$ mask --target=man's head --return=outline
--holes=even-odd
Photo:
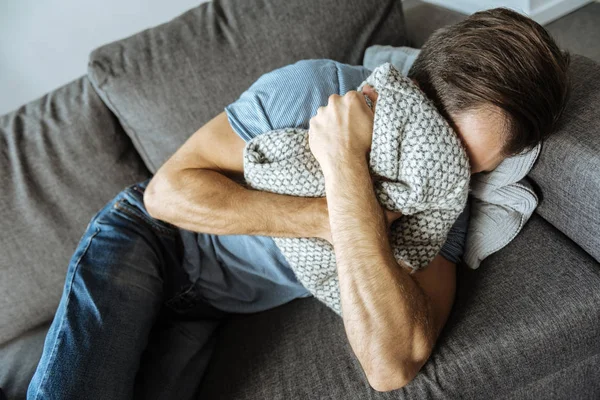
[[[439,29],[426,42],[408,74],[434,103],[442,114],[454,127],[465,146],[471,162],[472,173],[492,170],[505,158],[534,147],[554,131],[565,106],[569,90],[567,71],[570,59],[569,54],[561,51],[545,29],[534,21],[504,7],[475,13],[457,24]]]

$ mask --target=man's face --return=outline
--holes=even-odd
[[[505,120],[499,109],[493,105],[489,107],[463,112],[453,116],[454,128],[465,148],[471,165],[471,174],[482,172],[488,172],[494,170],[505,158],[502,154],[502,138]],[[363,93],[368,95],[373,103],[373,111],[375,110],[377,94],[370,85],[364,85],[362,91]]]
[[[453,116],[454,123],[454,127],[464,146],[468,155],[471,167],[471,174],[482,172],[488,172],[493,170],[506,158],[502,154],[503,143],[501,138],[504,134],[504,128],[505,120],[499,110],[491,108],[481,109],[463,112]]]

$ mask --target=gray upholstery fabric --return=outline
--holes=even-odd
[[[398,46],[406,44],[401,1],[381,0],[374,2],[359,0],[263,0],[259,1],[237,0],[215,0],[200,5],[168,23],[145,31],[131,37],[98,48],[90,55],[89,76],[101,96],[118,117],[150,170],[154,172],[188,137],[232,102],[262,74],[301,59],[328,58],[352,64],[360,64],[366,47],[373,44],[382,43]]]
[[[346,339],[342,321],[337,315],[313,298],[296,300],[276,309],[253,315],[233,317],[220,328],[216,352],[207,372],[200,398],[239,399],[302,399],[307,398],[330,399],[419,399],[423,398],[448,399],[462,398],[466,399],[497,398],[532,398],[531,393],[544,393],[544,387],[562,387],[565,377],[577,377],[577,392],[557,390],[553,399],[572,398],[573,393],[587,393],[591,399],[600,396],[600,372],[592,357],[600,352],[600,291],[600,265],[565,236],[535,213],[517,238],[506,247],[485,260],[478,270],[459,269],[456,303],[432,356],[415,380],[401,390],[381,394],[370,389]]]
[[[504,249],[488,258],[477,271],[460,269],[456,304],[433,355],[418,378],[404,389],[383,395],[371,390],[349,346],[339,317],[315,299],[298,300],[268,312],[232,318],[219,332],[219,343],[202,388],[201,399],[304,399],[437,398],[586,399],[600,398],[600,325],[600,266],[583,250],[535,213],[518,237]],[[328,57],[359,65],[364,47],[374,43],[404,45],[399,1],[348,0],[342,9],[335,0],[277,1],[230,0],[207,3],[185,14],[172,23],[98,49],[91,56],[90,72],[95,84],[123,122],[151,168],[155,169],[195,130],[233,100],[262,73],[302,58]],[[150,176],[117,120],[94,92],[87,78],[81,78],[0,119],[0,290],[0,384],[14,400],[22,398],[39,357],[47,324],[58,303],[67,264],[90,217],[124,186]],[[538,212],[597,257],[598,246],[592,234],[598,234],[598,200],[589,195],[598,192],[598,177],[590,168],[598,168],[598,66],[577,56],[574,62],[576,89],[563,132],[548,143],[531,175],[539,185],[542,201]],[[461,18],[460,14],[439,17],[425,7],[410,10],[411,45],[419,47],[434,27]]]
[[[571,238],[596,259],[600,261],[600,131],[598,127],[600,123],[600,65],[583,56],[573,55],[571,69],[572,95],[562,122],[562,128],[545,142],[540,155],[529,175],[540,187],[542,195],[537,212]]]
[[[548,31],[557,41],[562,48],[566,48],[575,53],[583,55],[597,62],[600,62],[600,46],[597,45],[600,38],[600,3],[596,2],[591,3],[572,12],[544,26]]]
[[[127,185],[149,177],[148,172],[115,118],[98,97],[86,77],[82,77],[25,106],[0,118],[0,250],[0,343],[6,342],[19,334],[52,318],[58,304],[68,263],[89,220],[110,198]]]
[[[522,400],[526,399],[530,400],[549,399],[576,399],[580,400],[584,399],[595,400],[600,397],[600,377],[598,372],[600,363],[600,354],[596,353],[591,355],[575,364],[567,366],[563,368],[558,368],[556,372],[519,388],[515,387],[513,392],[503,398],[509,400]]]
[[[600,396],[599,343],[600,328],[597,323],[600,316],[600,265],[568,239],[535,213],[519,236],[505,248],[487,259],[477,271],[459,268],[457,298],[453,310],[431,358],[417,378],[404,389],[383,394],[371,390],[347,342],[341,318],[314,298],[296,300],[275,309],[251,315],[235,315],[218,330],[217,348],[209,366],[199,398],[240,399],[303,399],[307,398],[338,399],[488,398],[489,393],[496,393],[498,398],[529,399],[550,398],[554,399],[593,398]],[[0,348],[0,386],[9,390],[10,398],[22,399],[40,354],[47,324]]]
[[[7,397],[12,400],[20,400],[26,398],[26,390],[38,364],[41,355],[46,334],[50,323],[46,323],[22,334],[18,337],[0,346],[0,387],[4,390]]]
[[[405,14],[407,37],[410,47],[421,48],[432,33],[439,28],[456,23],[466,18],[466,15],[446,8],[431,4],[419,2],[421,3],[405,10]]]

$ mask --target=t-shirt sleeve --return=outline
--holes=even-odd
[[[441,255],[448,260],[456,264],[463,256],[465,247],[469,221],[470,213],[470,201],[468,201],[464,209],[455,222],[449,232],[446,241],[440,251]]]
[[[309,129],[309,119],[316,115],[318,107],[327,105],[328,97],[332,94],[342,95],[351,90],[356,90],[361,83],[370,75],[372,71],[362,66],[355,66],[328,59],[306,59],[279,68],[264,74],[256,81],[235,101],[224,108],[232,128],[245,142],[258,135],[271,130],[291,127]]]

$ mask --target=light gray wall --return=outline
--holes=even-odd
[[[0,0],[0,116],[86,73],[88,54],[98,46],[135,33],[146,28],[165,22],[206,0],[19,0]]]

